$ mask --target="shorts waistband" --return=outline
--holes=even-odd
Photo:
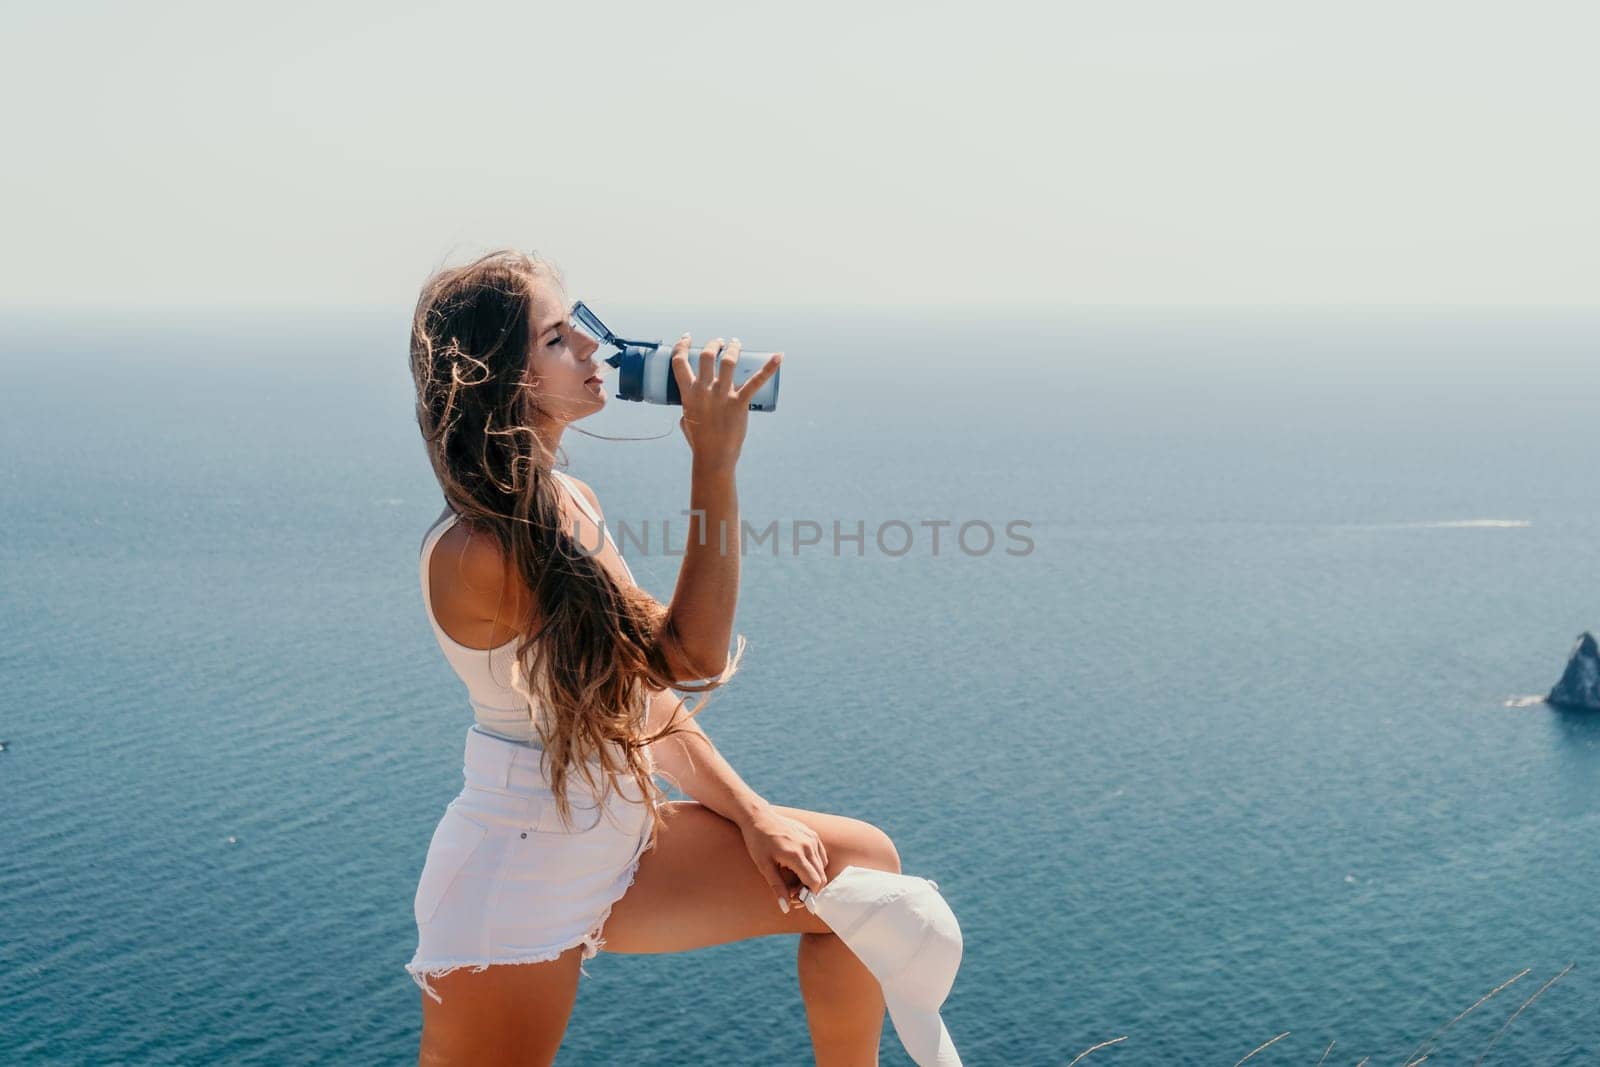
[[[499,792],[526,792],[549,787],[541,763],[545,750],[537,742],[529,743],[499,737],[478,728],[477,723],[467,728],[463,767],[464,783],[468,786]]]
[[[538,739],[514,739],[495,734],[487,730],[480,724],[475,722],[468,728],[469,732],[480,734],[487,738],[507,744],[533,748],[542,750],[544,746]]]
[[[537,742],[522,742],[497,736],[480,729],[475,722],[466,731],[463,768],[465,785],[493,791],[523,793],[551,788],[543,765],[546,750]],[[653,772],[655,764],[651,750],[646,748],[646,758]],[[599,761],[592,756],[589,763],[597,765]]]
[[[546,750],[536,741],[526,742],[503,738],[483,730],[475,723],[467,728],[464,761],[464,777],[466,784],[493,790],[523,791],[549,788],[543,765]],[[589,763],[598,765],[598,760],[591,756]]]

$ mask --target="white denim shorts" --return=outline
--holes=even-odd
[[[475,724],[466,731],[463,789],[447,806],[433,834],[413,902],[419,944],[406,970],[422,991],[440,1003],[444,1001],[426,981],[465,966],[480,971],[494,964],[546,962],[581,943],[583,962],[594,957],[604,943],[601,931],[614,905],[632,884],[651,830],[650,812],[631,776],[619,776],[603,808],[583,781],[569,774],[572,828],[564,826],[539,761],[544,751],[535,744],[506,740],[482,731]]]

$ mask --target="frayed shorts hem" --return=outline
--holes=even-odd
[[[436,1002],[442,1004],[442,997],[432,988],[426,979],[443,977],[463,968],[469,968],[477,974],[494,965],[511,965],[550,962],[574,947],[584,946],[580,956],[580,976],[592,977],[582,966],[583,962],[594,958],[605,943],[601,933],[614,907],[634,884],[645,849],[641,849],[628,866],[626,880],[614,897],[610,900],[585,934],[559,946],[517,956],[483,960],[414,961],[406,965],[405,969],[419,989]]]

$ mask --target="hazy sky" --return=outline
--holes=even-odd
[[[429,271],[501,244],[539,250],[563,266],[574,294],[597,302],[932,305],[1393,303],[1600,304],[1600,8],[1591,2],[1440,2],[794,3],[210,3],[9,4],[0,56],[5,112],[3,303],[7,306],[349,304],[409,307]]]

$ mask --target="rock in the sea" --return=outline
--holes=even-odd
[[[1600,711],[1600,646],[1591,632],[1585,631],[1578,640],[1561,679],[1545,698],[1549,704]]]

